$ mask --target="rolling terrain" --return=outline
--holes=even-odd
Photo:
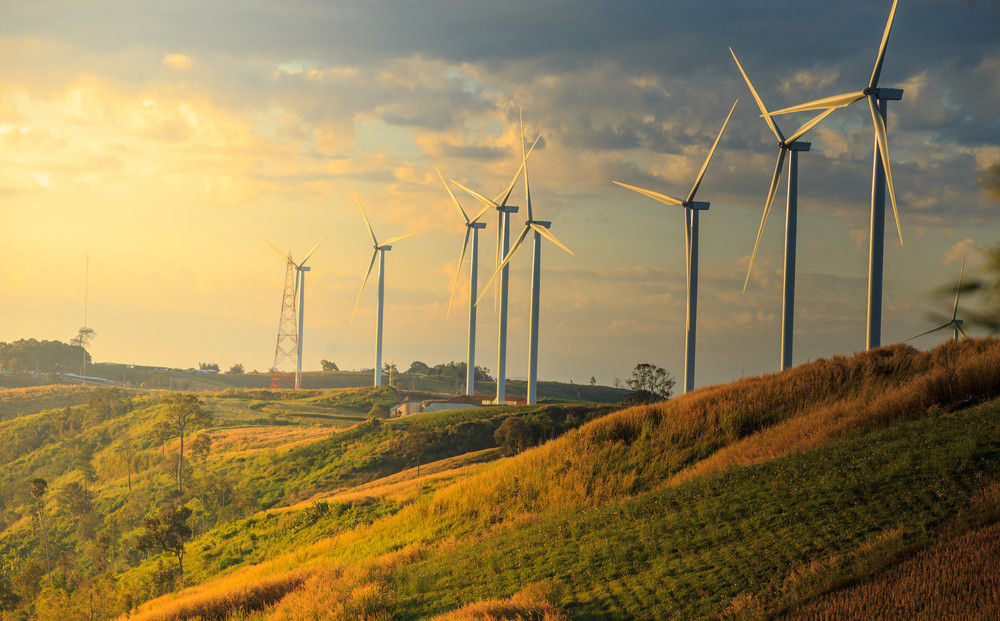
[[[4,593],[2,618],[109,618],[122,613],[134,619],[643,619],[996,618],[1000,613],[997,536],[1000,504],[1000,340],[969,339],[924,352],[900,345],[810,363],[784,372],[706,388],[664,402],[625,409],[582,403],[460,410],[382,420],[366,418],[372,405],[396,399],[389,389],[312,390],[297,395],[238,389],[200,395],[214,423],[189,435],[186,451],[183,492],[176,489],[178,438],[157,432],[166,408],[159,392],[98,390],[64,395],[68,405],[52,409],[51,394],[36,395],[42,409],[29,413],[32,395],[3,391],[22,408],[0,423]],[[180,506],[191,510],[183,521],[192,532],[179,549],[141,545]],[[49,491],[36,498],[29,481],[44,477]]]

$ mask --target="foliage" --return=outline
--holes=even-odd
[[[245,373],[245,366],[241,363],[235,363],[230,367],[226,373],[232,375],[240,375]]]
[[[96,337],[96,332],[94,329],[84,326],[79,329],[77,334],[70,342],[71,345],[83,348],[87,347],[95,335]]]
[[[26,340],[22,339],[9,344],[5,343],[0,344],[0,360],[5,368],[16,373],[56,373],[78,369],[81,361],[85,360],[90,364],[90,355],[81,346],[66,344],[59,341],[38,341],[34,339]]]
[[[219,372],[221,367],[216,363],[210,363],[200,362],[198,368],[200,369],[198,370]]]
[[[179,574],[183,584],[183,560],[185,553],[185,542],[193,532],[186,522],[193,512],[189,507],[169,504],[164,506],[155,514],[147,515],[143,520],[144,533],[135,538],[135,549],[146,552],[152,551],[168,553],[174,556],[177,561]]]
[[[184,435],[189,427],[204,427],[212,424],[212,416],[204,407],[203,403],[196,395],[181,393],[171,393],[161,397],[161,404],[165,406],[162,422],[167,425],[163,430],[178,434],[180,442],[180,449],[177,468],[177,486],[178,492],[183,492],[183,469]]]
[[[429,365],[421,361],[413,361],[409,367],[406,372],[412,374],[426,374],[430,369]]]
[[[338,365],[334,362],[323,359],[321,362],[321,367],[323,372],[339,371]]]
[[[634,405],[646,403],[653,403],[667,399],[671,396],[675,381],[666,370],[656,365],[648,363],[638,363],[633,371],[631,377],[625,381],[626,386],[633,392],[625,401],[629,404]]]
[[[383,404],[377,403],[372,405],[372,406],[368,413],[368,419],[385,419],[389,417],[391,413],[388,407]]]
[[[528,427],[521,418],[514,416],[508,416],[501,424],[494,433],[494,437],[506,455],[514,455],[521,452],[531,444],[531,434]]]

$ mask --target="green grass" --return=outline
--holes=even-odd
[[[746,592],[757,594],[775,611],[797,602],[781,588],[785,577],[814,561],[857,554],[860,546],[891,534],[883,550],[876,545],[869,558],[846,559],[838,572],[847,573],[852,564],[877,570],[896,561],[896,555],[927,544],[930,536],[969,506],[969,498],[988,480],[1000,476],[1000,404],[995,403],[953,415],[932,416],[751,467],[736,468],[690,483],[593,510],[558,513],[399,570],[395,579],[399,591],[393,618],[416,619],[455,608],[464,602],[513,594],[526,583],[554,579],[565,586],[564,604],[574,619],[701,619],[723,613],[733,599]]]

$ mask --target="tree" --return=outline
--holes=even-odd
[[[509,456],[514,455],[524,450],[530,445],[532,436],[530,430],[523,420],[516,416],[509,416],[503,421],[498,429],[494,433],[494,437],[497,443],[503,450],[504,454]]]
[[[416,475],[419,479],[420,473],[421,457],[429,439],[429,434],[425,431],[415,424],[411,424],[403,439],[403,449],[406,454],[416,459],[417,467]]]
[[[590,385],[592,386],[596,385],[597,380],[596,379],[593,375],[590,379]]]
[[[146,532],[137,537],[135,547],[142,551],[158,551],[167,552],[174,555],[177,560],[181,586],[183,586],[183,558],[185,554],[184,542],[193,534],[186,522],[192,513],[191,509],[182,505],[166,505],[160,509],[157,515],[148,515],[142,520]]]
[[[31,495],[35,499],[36,507],[36,512],[43,537],[44,546],[46,555],[46,572],[49,584],[51,586],[51,572],[49,543],[45,526],[44,515],[44,504],[43,499],[48,490],[48,485],[46,480],[42,478],[35,478],[30,481]]]
[[[372,406],[368,413],[368,420],[390,418],[391,413],[388,407],[382,404],[375,403]]]
[[[79,347],[83,350],[81,375],[86,378],[86,367],[89,356],[86,351],[86,348],[91,340],[96,334],[95,330],[86,326],[79,328],[76,338],[71,339],[71,344]]]
[[[199,362],[199,370],[206,371],[210,371],[219,372],[221,367],[216,363],[209,363]]]
[[[245,368],[242,363],[236,363],[231,366],[227,372],[227,374],[245,374]]]
[[[79,471],[85,483],[89,486],[97,481],[97,476],[96,471],[93,465],[94,445],[89,443],[85,443],[80,446],[76,455],[73,461],[73,466],[75,470]]]
[[[117,443],[117,451],[125,462],[127,469],[127,481],[129,493],[132,491],[132,470],[135,458],[135,446],[132,440],[131,432],[127,427],[122,433]]]
[[[193,459],[196,459],[204,465],[210,452],[212,441],[211,436],[206,432],[202,432],[192,437],[190,444],[190,451]]]
[[[325,372],[339,371],[338,365],[334,362],[323,359],[321,362],[322,371]]]
[[[429,365],[421,361],[413,361],[407,371],[407,373],[416,374],[426,374],[430,369]]]
[[[183,493],[182,477],[184,450],[184,438],[185,432],[188,428],[209,426],[213,422],[210,413],[204,409],[203,404],[194,394],[172,393],[161,398],[161,404],[165,406],[164,410],[163,419],[167,424],[170,431],[177,434],[180,440],[180,444],[177,475],[178,492]]]
[[[666,370],[656,365],[648,363],[638,363],[632,373],[632,376],[625,381],[626,386],[634,392],[626,399],[627,403],[634,404],[651,403],[668,399],[671,396],[675,381]]]

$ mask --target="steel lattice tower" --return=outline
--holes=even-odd
[[[295,388],[299,384],[297,375],[298,361],[298,338],[296,318],[296,289],[298,275],[295,264],[289,260],[286,269],[286,274],[276,346],[274,362],[272,369],[271,389],[280,389]],[[291,370],[287,370],[285,363],[290,363]]]

